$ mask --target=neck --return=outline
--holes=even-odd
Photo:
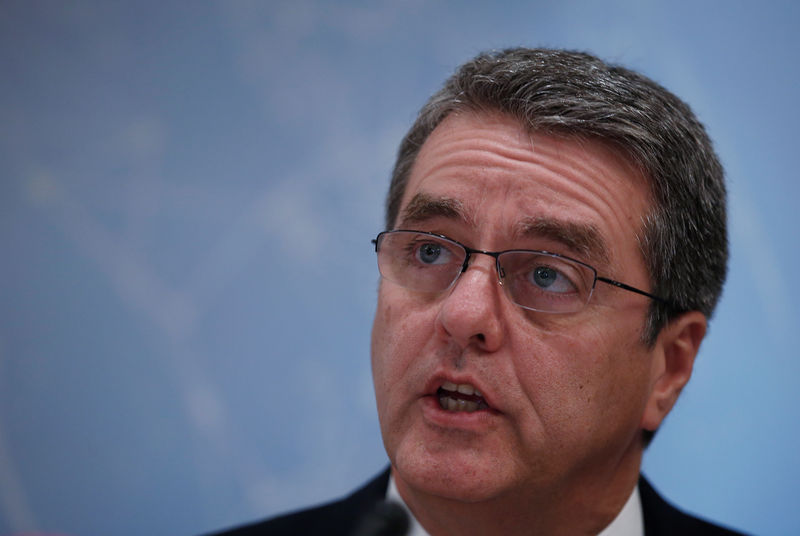
[[[393,467],[392,471],[399,493],[416,518],[431,536],[456,534],[460,536],[537,534],[542,535],[596,535],[615,519],[629,498],[638,480],[642,449],[630,453],[611,468],[569,478],[558,485],[533,485],[481,501],[466,501],[427,493],[407,483]]]

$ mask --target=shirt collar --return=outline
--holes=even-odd
[[[598,536],[644,536],[644,531],[643,514],[638,486],[637,484],[626,503],[617,516]]]
[[[622,509],[617,516],[598,536],[644,536],[643,516],[638,486],[636,486]],[[396,502],[409,514],[410,526],[407,536],[430,536],[415,518],[397,490],[394,478],[390,476],[386,499],[391,502]]]

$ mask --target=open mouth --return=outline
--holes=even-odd
[[[471,384],[457,384],[450,382],[445,382],[437,391],[439,406],[444,410],[454,412],[472,412],[490,409],[479,390],[478,392]]]

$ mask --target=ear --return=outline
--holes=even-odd
[[[695,358],[707,330],[707,318],[698,311],[690,311],[679,316],[662,329],[653,348],[650,381],[651,385],[650,394],[642,418],[641,427],[646,430],[655,431],[675,404],[681,391],[691,377]]]

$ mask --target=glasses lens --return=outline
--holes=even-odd
[[[452,241],[424,233],[404,231],[393,231],[379,234],[377,245],[379,271],[384,278],[408,289],[425,292],[440,292],[450,287],[461,271],[466,255],[464,248]]]
[[[513,302],[525,308],[543,312],[561,313],[576,312],[585,306],[591,296],[595,278],[595,274],[593,269],[576,261],[556,255],[526,251],[509,251],[500,255],[498,261],[502,269],[503,283]]]

